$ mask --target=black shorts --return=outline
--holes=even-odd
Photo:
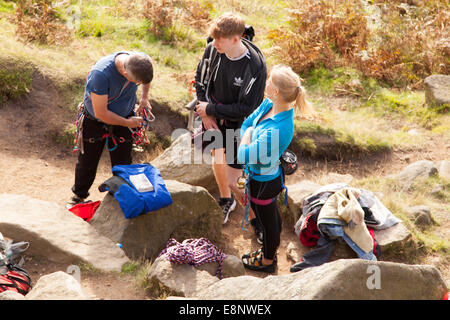
[[[238,169],[243,169],[243,165],[238,163],[237,156],[238,149],[240,142],[240,126],[227,126],[226,121],[222,124],[218,123],[219,131],[215,130],[204,131],[202,144],[204,149],[207,148],[210,150],[220,149],[224,148],[225,150],[226,161],[227,165],[233,168]],[[203,126],[203,130],[205,129]]]

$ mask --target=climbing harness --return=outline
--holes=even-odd
[[[145,108],[142,110],[143,124],[140,128],[129,128],[132,134],[132,139],[130,140],[123,137],[117,137],[112,133],[113,126],[105,124],[103,126],[106,132],[100,138],[94,138],[84,139],[83,134],[83,123],[86,117],[96,119],[89,115],[82,101],[78,106],[78,114],[76,122],[76,136],[75,136],[73,152],[80,151],[83,155],[84,151],[84,142],[94,143],[101,140],[106,140],[107,149],[111,152],[117,149],[119,143],[132,142],[136,145],[148,144],[149,140],[146,135],[146,131],[149,130],[149,126],[151,122],[155,121],[156,118],[149,108]],[[112,141],[112,146],[110,147],[111,143]]]
[[[76,123],[76,135],[74,141],[73,153],[79,151],[84,155],[84,143],[85,139],[83,137],[83,123],[85,118],[89,117],[97,121],[99,121],[92,117],[85,108],[84,101],[81,101],[78,106],[78,113]],[[143,127],[133,129],[129,128],[132,133],[132,140],[136,145],[147,144],[149,141],[145,134],[146,131],[149,127],[149,122],[153,122],[155,120],[155,116],[151,112],[149,108],[144,108],[142,112],[143,122]],[[109,152],[114,151],[118,145],[116,138],[112,133],[112,126],[105,125],[108,132],[100,138],[95,139],[93,138],[87,139],[88,142],[93,143],[99,140],[106,139],[106,144]],[[116,100],[124,91],[131,82],[127,81],[116,96],[108,98],[108,104]],[[118,137],[119,143],[123,143],[129,141],[122,137]],[[113,146],[109,148],[109,142],[111,138]],[[88,78],[88,74],[86,78]]]
[[[75,153],[79,151],[83,154],[84,154],[83,133],[83,123],[85,115],[84,108],[84,102],[80,102],[77,108],[78,112],[77,119],[75,123],[76,129],[76,136],[75,134],[73,153]]]
[[[258,205],[264,206],[268,205],[272,203],[278,199],[279,195],[273,198],[269,199],[261,199],[251,196],[250,183],[251,180],[254,175],[249,169],[248,165],[244,165],[243,175],[238,180],[238,188],[242,184],[243,178],[245,176],[244,195],[243,201],[244,209],[244,216],[241,222],[241,228],[243,231],[247,231],[250,222],[249,219],[250,201]],[[288,204],[288,189],[284,182],[284,171],[281,165],[282,170],[281,175],[281,180],[282,190],[280,194],[284,192],[284,205],[287,206]]]

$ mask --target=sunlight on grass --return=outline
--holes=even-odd
[[[83,81],[93,64],[102,57],[117,51],[126,50],[137,50],[145,52],[153,58],[155,66],[155,80],[152,85],[151,98],[164,103],[174,104],[176,108],[188,101],[188,87],[177,81],[172,75],[183,73],[187,73],[195,68],[199,58],[184,51],[179,51],[175,48],[157,43],[149,43],[143,40],[128,41],[124,34],[114,35],[104,35],[100,38],[92,37],[84,37],[76,39],[66,46],[56,46],[32,44],[25,44],[17,40],[14,35],[15,26],[2,17],[0,21],[0,27],[3,31],[0,35],[0,40],[3,44],[0,48],[0,55],[7,57],[13,57],[22,61],[31,63],[45,75],[55,80],[56,85],[60,85],[61,88],[75,81],[78,82]],[[128,39],[133,38],[133,33],[129,32]],[[138,28],[136,23],[130,23],[131,26]],[[167,61],[174,61],[172,64]]]
[[[367,102],[367,106],[373,109],[376,114],[383,117],[390,116],[404,119],[412,123],[416,123],[427,129],[431,129],[437,126],[439,122],[440,115],[434,110],[426,105],[425,100],[425,95],[423,91],[400,90],[400,91],[384,88],[377,91],[373,99]]]
[[[400,129],[393,128],[391,121],[380,118],[373,114],[371,114],[365,110],[356,110],[352,112],[336,110],[331,110],[324,114],[327,122],[333,128],[343,133],[354,137],[357,144],[364,145],[369,149],[371,148],[384,147],[392,148],[421,147],[426,141],[423,136],[411,134]]]
[[[446,215],[450,212],[450,181],[437,176],[433,176],[428,178],[420,178],[416,179],[409,190],[403,190],[397,181],[392,177],[370,177],[358,180],[352,182],[352,186],[363,189],[370,190],[376,194],[380,200],[392,213],[403,221],[405,225],[411,232],[415,240],[420,247],[427,252],[448,253],[450,249],[450,241],[439,236],[436,232],[436,226],[438,226],[447,219]],[[424,205],[428,206],[435,224],[424,228],[418,227],[414,222],[414,218],[409,212],[409,208],[418,205]],[[441,195],[431,195],[432,190],[435,185],[443,185],[443,190]]]

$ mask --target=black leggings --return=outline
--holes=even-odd
[[[71,189],[79,198],[87,198],[89,195],[89,190],[95,180],[97,169],[106,141],[102,136],[108,132],[108,128],[104,123],[85,117],[83,124],[83,134],[84,154],[79,152],[75,170],[75,183]],[[132,148],[132,139],[130,130],[126,127],[118,126],[112,126],[112,133],[115,138],[118,147],[110,153],[111,166],[120,165],[128,165],[132,163],[132,158],[131,154]],[[108,148],[112,149],[114,146],[111,136],[108,139]],[[121,142],[119,138],[123,138]]]
[[[264,231],[263,242],[263,246],[264,256],[266,259],[273,260],[276,254],[276,252],[280,244],[280,236],[282,229],[282,221],[280,213],[277,206],[277,202],[276,200],[267,205],[258,205],[252,202],[251,205],[256,217],[262,226]],[[252,197],[263,200],[275,198],[282,191],[281,176],[280,176],[271,181],[263,182],[259,182],[253,179],[250,181],[250,192]]]

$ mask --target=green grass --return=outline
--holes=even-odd
[[[0,0],[0,13],[14,14],[15,10],[15,3],[11,1],[8,1]]]
[[[305,85],[308,89],[314,92],[319,92],[322,94],[343,94],[352,95],[363,98],[367,98],[380,88],[380,84],[375,79],[364,77],[360,71],[349,67],[339,67],[331,70],[321,67],[320,68],[312,69],[309,73],[303,76],[307,79]]]
[[[383,118],[389,120],[400,121],[405,125],[417,124],[423,128],[430,130],[437,128],[435,132],[444,133],[449,126],[441,127],[442,121],[445,117],[447,106],[442,106],[437,108],[426,105],[425,96],[424,91],[413,91],[408,89],[398,90],[387,88],[386,84],[378,82],[377,80],[363,76],[361,72],[355,69],[346,67],[341,67],[330,70],[322,67],[311,70],[307,75],[303,75],[306,79],[305,86],[308,91],[315,95],[336,96],[344,96],[356,98],[357,102],[348,107],[349,111],[354,112],[360,109],[365,113],[371,113],[373,118]]]
[[[74,145],[74,141],[76,134],[76,126],[73,124],[69,124],[63,129],[55,131],[53,130],[47,132],[47,134],[48,138],[52,140],[55,144],[59,144],[63,146],[68,148],[72,148]]]
[[[395,216],[402,220],[405,225],[411,233],[416,246],[417,251],[407,253],[410,254],[415,254],[418,260],[422,254],[438,254],[446,257],[450,252],[450,243],[449,239],[442,238],[437,228],[444,222],[448,220],[447,214],[450,212],[450,181],[437,176],[433,176],[428,178],[417,178],[414,182],[409,190],[403,190],[400,184],[393,177],[370,177],[358,180],[352,182],[352,186],[363,189],[370,190],[376,194],[381,195],[380,200]],[[425,205],[429,207],[434,222],[431,226],[419,227],[414,222],[415,218],[409,213],[409,208],[418,205]],[[434,186],[443,184],[444,188],[441,195],[432,197],[431,192]]]
[[[148,23],[138,9],[128,13],[113,0],[91,1],[82,1],[80,29],[76,31],[74,40],[65,46],[51,45],[23,44],[15,39],[14,32],[15,27],[8,19],[12,11],[0,13],[1,42],[0,56],[13,57],[36,66],[41,72],[55,80],[55,84],[62,90],[70,101],[71,88],[80,86],[92,65],[101,57],[112,52],[122,50],[136,50],[145,52],[153,58],[155,65],[155,78],[151,86],[150,97],[158,102],[169,106],[173,111],[182,112],[182,106],[189,100],[188,84],[193,78],[195,69],[203,51],[206,35],[186,24],[177,24],[168,29],[164,39],[158,39],[148,31]],[[321,106],[326,122],[320,124],[341,145],[371,152],[376,152],[397,146],[417,144],[417,139],[408,134],[409,129],[414,128],[416,124],[431,130],[431,134],[449,135],[448,116],[428,109],[424,105],[424,92],[398,92],[385,88],[384,84],[363,76],[358,70],[346,67],[342,67],[329,70],[322,67],[313,70],[305,76],[307,91],[318,96],[332,97],[336,95],[347,95],[356,99],[354,104],[347,106],[347,112],[336,111],[332,105]],[[266,36],[270,29],[282,25],[289,25],[286,18],[287,1],[252,1],[245,3],[230,0],[218,1],[198,0],[204,7],[209,9],[210,18],[214,18],[226,11],[232,10],[242,15],[248,24],[255,26],[255,42],[264,52],[269,65],[279,62],[269,53],[275,44],[270,42]],[[313,154],[314,147],[311,138],[305,138],[300,143]],[[80,100],[82,88],[75,88],[72,100]],[[68,14],[60,7],[61,20],[68,20]],[[0,1],[0,8],[12,6],[10,2]],[[75,103],[69,103],[68,107],[73,111]],[[79,1],[71,1],[72,6],[77,6]]]
[[[30,91],[32,83],[33,67],[28,63],[15,59],[0,57],[0,106],[8,100],[12,99],[16,99]]]
[[[325,125],[303,121],[295,121],[295,135],[293,143],[295,149],[301,153],[315,157],[316,156],[329,159],[347,159],[364,154],[370,155],[382,152],[386,152],[392,149],[392,145],[382,137],[379,137],[368,130],[365,136],[359,131],[352,132],[345,125],[341,127],[325,124]],[[362,125],[358,123],[358,128]]]
[[[141,268],[141,264],[139,262],[135,261],[130,261],[123,265],[122,268],[121,273],[123,274],[132,275],[136,275],[140,269]]]
[[[68,93],[65,89],[78,85],[83,82],[92,65],[104,55],[121,50],[137,50],[145,52],[154,59],[155,77],[151,87],[150,97],[158,102],[167,104],[175,110],[180,109],[189,99],[187,84],[176,79],[181,75],[186,74],[186,79],[195,69],[202,52],[192,52],[187,49],[164,44],[152,38],[146,29],[145,21],[141,17],[123,18],[116,18],[111,14],[113,1],[104,1],[100,3],[90,1],[83,4],[81,28],[72,42],[64,45],[42,45],[34,43],[25,44],[17,40],[15,36],[15,25],[11,23],[7,15],[0,14],[0,27],[2,31],[0,38],[2,45],[0,49],[0,57],[14,58],[33,65],[42,73],[52,79],[57,87]],[[73,100],[80,100],[80,92],[76,90]],[[111,4],[105,8],[102,3]],[[196,46],[200,47],[198,40]]]
[[[379,116],[383,117],[392,115],[401,118],[406,119],[410,122],[417,123],[423,127],[429,129],[436,127],[439,123],[439,119],[442,115],[438,114],[434,109],[426,105],[424,92],[416,91],[414,92],[409,90],[401,91],[395,91],[385,88],[377,91],[373,99],[372,99],[366,103],[367,106],[372,108]]]

